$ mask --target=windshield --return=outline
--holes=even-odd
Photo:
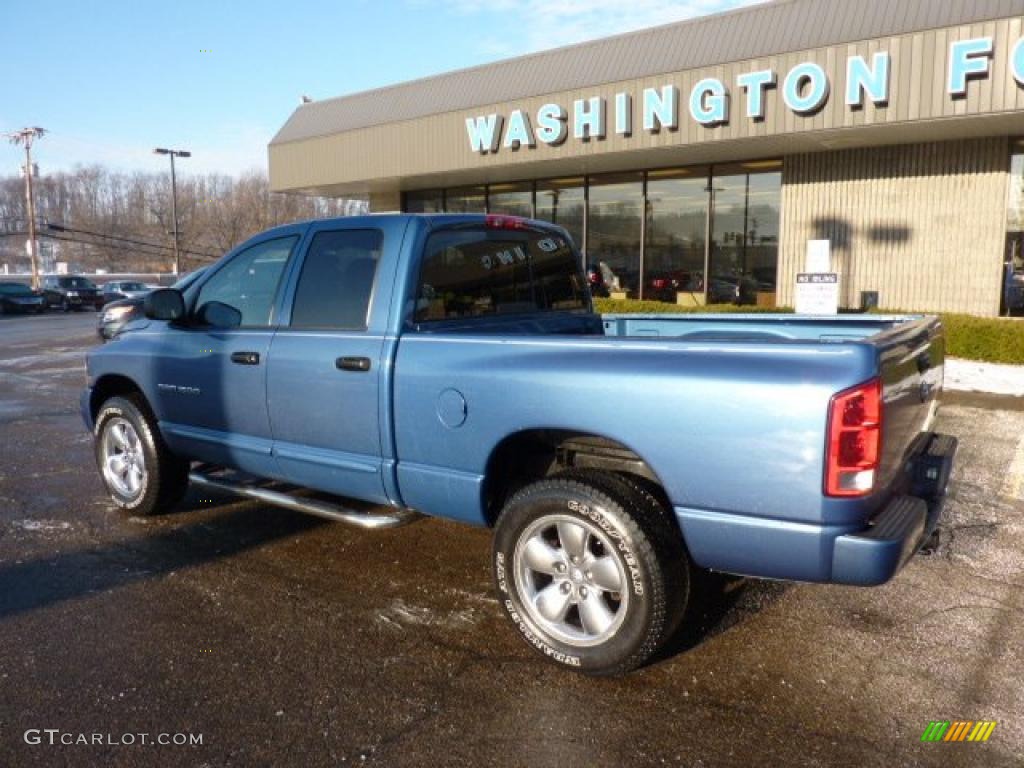
[[[183,292],[188,287],[205,272],[207,268],[203,267],[184,276],[171,286],[171,287]]]
[[[125,282],[120,284],[120,290],[125,291],[145,291],[149,290],[148,286],[140,282]]]
[[[96,287],[92,282],[85,278],[81,277],[64,277],[58,279],[59,286],[64,288],[79,289],[95,289]]]
[[[12,283],[0,283],[0,293],[8,295],[29,295],[32,293],[28,286]]]

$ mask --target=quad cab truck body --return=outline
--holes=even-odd
[[[485,215],[380,215],[300,223],[266,231],[229,253],[183,292],[164,288],[146,296],[146,314],[88,357],[88,383],[80,406],[94,434],[98,467],[113,501],[136,515],[164,511],[178,502],[191,481],[368,528],[398,526],[426,514],[494,528],[493,562],[498,600],[528,643],[557,663],[594,674],[622,674],[648,661],[683,618],[695,575],[706,569],[752,577],[868,586],[886,582],[902,568],[937,526],[957,440],[931,432],[943,380],[944,334],[933,317],[749,315],[601,316],[594,313],[581,260],[564,229],[531,220]],[[371,513],[353,510],[344,498],[381,505]]]

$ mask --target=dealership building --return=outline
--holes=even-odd
[[[779,0],[743,9],[544,52],[300,106],[268,146],[271,187],[278,191],[368,199],[373,211],[484,212],[529,216],[558,223],[568,229],[613,296],[685,303],[724,300],[735,292],[761,304],[791,306],[811,240],[828,240],[843,306],[962,312],[993,316],[1007,311],[1008,286],[1024,277],[1024,0]]]

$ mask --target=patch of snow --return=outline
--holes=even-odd
[[[62,530],[67,530],[71,528],[70,523],[62,521],[48,520],[35,520],[27,519],[25,520],[17,520],[12,522],[13,526],[26,531],[39,532]]]
[[[945,388],[952,391],[967,391],[1014,396],[1024,396],[1024,366],[1016,366],[977,362],[953,358],[948,358],[945,362]]]
[[[435,626],[450,629],[464,627],[468,624],[476,623],[476,618],[472,609],[466,609],[438,614],[425,607],[410,605],[398,599],[392,601],[388,609],[378,614],[377,621],[401,629],[404,625]]]

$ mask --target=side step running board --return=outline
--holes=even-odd
[[[382,529],[399,527],[413,522],[421,517],[420,513],[410,509],[399,509],[383,513],[363,513],[342,506],[290,494],[244,483],[225,477],[211,475],[197,469],[189,472],[189,480],[196,485],[215,489],[258,500],[271,505],[309,514],[333,521],[347,524],[366,529]]]

